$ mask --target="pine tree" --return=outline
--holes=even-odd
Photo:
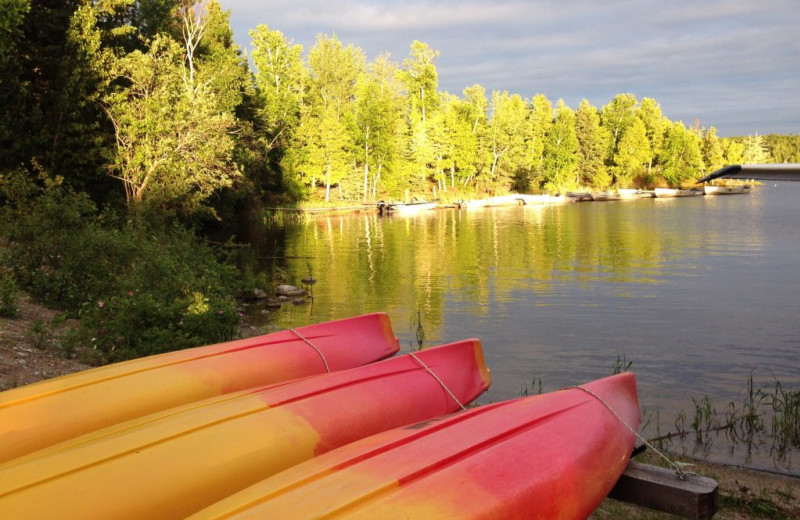
[[[764,142],[763,136],[756,134],[746,137],[744,140],[744,151],[742,157],[743,164],[762,164],[771,162],[772,159],[768,150]]]

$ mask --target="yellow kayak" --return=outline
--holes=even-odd
[[[601,503],[628,464],[640,418],[634,374],[624,373],[565,390],[486,405],[424,423],[387,431],[339,448],[277,474],[191,516],[189,520],[303,520],[324,518],[330,520],[472,519],[583,520]]]
[[[173,409],[111,427],[16,460],[0,466],[0,516],[14,520],[71,519],[79,520],[140,519],[157,520],[182,518],[274,474],[320,454],[382,431],[432,418],[455,411],[487,389],[490,381],[479,340],[466,340],[352,369],[227,395]]]
[[[395,354],[399,347],[386,314],[377,313],[283,331],[246,339],[162,354],[97,368],[6,391],[0,393],[0,463],[4,462],[83,434],[127,420],[194,401],[244,389],[332,371],[360,366]]]

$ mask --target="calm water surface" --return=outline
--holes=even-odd
[[[741,404],[749,375],[759,384],[772,386],[777,378],[787,389],[800,389],[800,183],[772,183],[758,187],[749,195],[574,204],[565,206],[488,208],[476,210],[439,210],[409,217],[366,215],[324,218],[283,229],[263,246],[269,253],[301,258],[286,259],[285,270],[298,281],[311,271],[319,281],[313,288],[314,304],[302,307],[287,306],[267,316],[271,328],[293,327],[375,311],[388,311],[404,351],[417,344],[414,332],[417,314],[422,320],[426,346],[471,337],[481,338],[493,378],[492,389],[479,401],[483,403],[518,397],[526,386],[534,393],[540,380],[548,391],[609,375],[618,357],[630,362],[638,380],[640,401],[649,413],[659,411],[662,433],[670,429],[680,410],[686,410],[690,424],[694,411],[692,400],[708,395],[721,414],[730,400]],[[707,454],[712,458],[761,467],[775,466],[766,448],[748,457],[743,448],[725,446],[724,439]],[[784,470],[792,464],[784,460],[775,469]]]

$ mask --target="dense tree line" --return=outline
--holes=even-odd
[[[576,110],[538,94],[529,99],[503,91],[487,92],[477,84],[457,95],[438,90],[437,51],[417,41],[400,65],[384,54],[369,63],[361,49],[322,34],[307,53],[280,32],[261,24],[251,31],[254,72],[233,39],[228,16],[215,1],[134,0],[4,0],[0,21],[0,173],[7,178],[13,171],[38,179],[50,177],[101,202],[154,207],[186,213],[225,209],[238,201],[280,195],[289,200],[320,199],[372,200],[382,197],[453,192],[558,191],[682,183],[728,163],[767,160],[765,138],[719,139],[715,130],[669,121],[656,100],[621,93],[599,109],[584,99]],[[768,142],[781,159],[797,156],[797,141],[769,135]]]

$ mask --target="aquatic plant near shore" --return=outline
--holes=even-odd
[[[790,454],[792,449],[800,448],[800,390],[786,390],[779,381],[775,381],[774,391],[764,387],[756,387],[752,375],[747,380],[744,398],[740,405],[735,401],[730,401],[726,407],[724,417],[720,415],[708,396],[698,399],[693,397],[694,414],[690,427],[687,427],[687,415],[684,409],[680,411],[674,423],[675,431],[662,434],[660,424],[660,416],[656,416],[655,428],[656,436],[648,440],[667,450],[670,442],[684,439],[694,432],[695,447],[707,455],[717,437],[711,434],[723,433],[730,444],[731,454],[738,443],[745,446],[748,460],[754,448],[762,447],[768,448],[774,462],[783,466],[787,469],[791,466]]]

